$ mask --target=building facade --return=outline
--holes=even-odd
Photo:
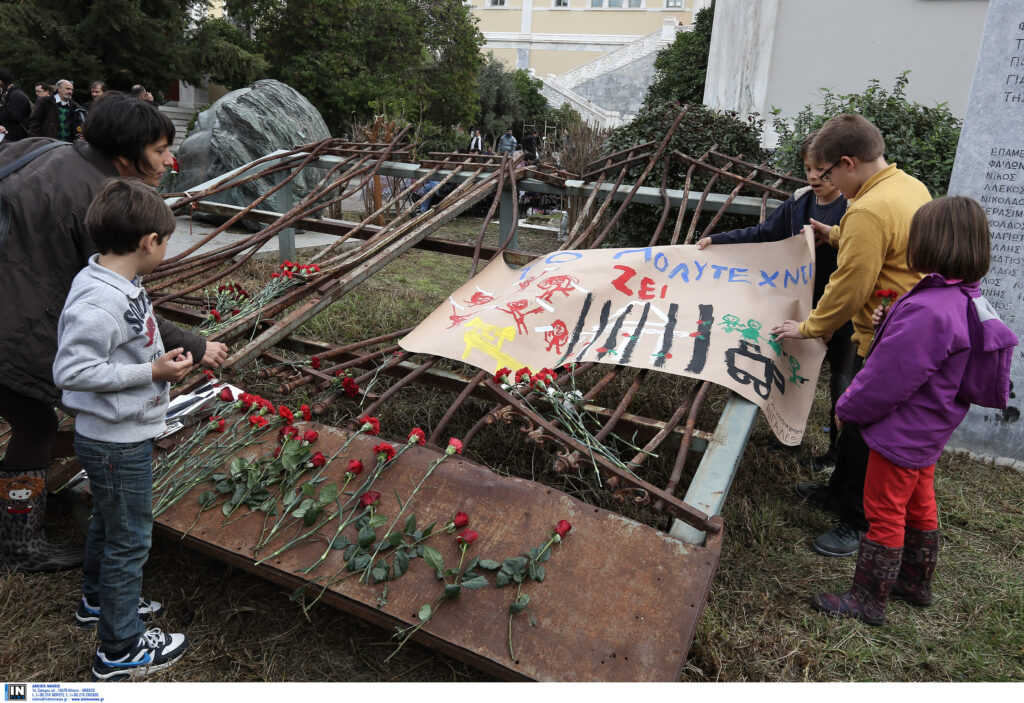
[[[543,92],[551,104],[571,103],[589,121],[606,126],[614,126],[628,120],[636,111],[653,76],[656,51],[673,42],[676,32],[690,29],[695,13],[710,4],[710,0],[466,0],[472,7],[486,41],[484,48],[511,68],[529,70],[545,84]]]

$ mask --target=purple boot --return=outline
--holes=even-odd
[[[907,527],[905,534],[905,540],[900,571],[890,594],[892,598],[904,600],[917,607],[929,607],[932,603],[931,581],[936,566],[939,549],[939,530],[921,531]]]
[[[853,617],[875,626],[885,624],[885,609],[890,591],[900,572],[902,547],[889,548],[864,538],[861,541],[853,584],[850,590],[841,594],[832,594],[820,593],[814,596],[813,601],[816,608],[833,617]]]

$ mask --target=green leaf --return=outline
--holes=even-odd
[[[392,578],[400,578],[408,569],[410,561],[409,557],[405,551],[400,551],[395,554],[392,567]]]
[[[536,562],[530,560],[528,568],[528,573],[530,578],[537,580],[537,567]]]
[[[359,548],[358,545],[350,544],[346,549],[343,556],[346,562],[350,561],[354,556],[357,552]]]
[[[429,603],[424,605],[419,609],[418,616],[418,620],[424,621],[430,618],[432,614],[432,607]]]
[[[413,539],[417,541],[421,540],[423,537],[423,533],[419,530],[415,530],[412,534]]]
[[[331,548],[335,550],[339,550],[346,549],[351,546],[351,545],[346,535],[342,534],[338,534],[333,540],[331,544]]]
[[[296,497],[296,493],[294,489],[290,487],[284,494],[282,500],[284,505],[288,506],[294,501]]]
[[[403,535],[399,533],[391,533],[387,539],[388,542],[392,548],[396,547],[402,542]]]
[[[479,562],[478,566],[485,569],[490,570],[495,570],[500,568],[501,564],[495,561],[488,559],[484,559]]]
[[[436,524],[436,521],[431,523],[425,528],[423,528],[422,533],[423,538],[429,537],[432,533],[433,529]]]
[[[320,513],[320,510],[308,510],[303,516],[303,522],[304,526],[308,527],[312,527],[316,522]]]
[[[373,579],[373,583],[378,583],[382,581],[386,580],[388,571],[386,563],[383,567],[379,566],[372,568],[371,575]]]
[[[375,532],[371,526],[368,525],[359,531],[358,536],[358,542],[361,547],[366,547],[372,544],[376,538]]]
[[[213,473],[215,474],[211,474],[210,478],[214,481],[220,481],[226,478],[227,478],[227,474],[221,473]]]
[[[488,586],[490,584],[484,576],[476,576],[476,577],[462,581],[460,585],[466,589],[475,590]]]
[[[530,596],[526,593],[522,593],[510,606],[510,613],[517,614],[523,611],[528,605],[530,601]]]
[[[308,584],[305,584],[294,590],[289,599],[290,601],[295,602],[299,601],[303,598]]]
[[[406,520],[404,524],[403,531],[405,535],[411,535],[415,532],[416,528],[416,519],[415,514],[410,514]]]
[[[444,591],[444,596],[447,598],[452,598],[458,596],[461,590],[461,586],[458,584],[446,584]]]
[[[527,558],[523,556],[509,558],[504,560],[503,567],[512,574],[520,573],[524,572],[528,562]]]
[[[467,574],[472,571],[476,568],[480,561],[479,556],[474,556],[471,560],[465,567],[463,571],[464,574]]]
[[[302,486],[301,491],[306,497],[311,498],[315,496],[316,489],[314,485],[310,483],[307,483]]]
[[[370,562],[371,558],[369,554],[361,554],[354,558],[351,564],[352,568],[351,570],[358,571],[364,570]]]
[[[230,481],[225,480],[217,483],[214,487],[217,492],[221,494],[225,494],[229,493],[233,491],[233,487]]]
[[[378,514],[374,514],[370,519],[368,523],[370,527],[375,529],[384,525],[388,522],[388,518],[386,516]]]
[[[222,512],[225,516],[230,515],[235,505],[229,501],[222,504],[221,508]]]
[[[496,580],[495,583],[496,587],[503,587],[509,584],[511,580],[511,575],[504,571],[499,571],[496,576]]]
[[[199,498],[199,503],[201,507],[205,508],[210,506],[216,499],[217,495],[211,491],[206,491],[201,494]]]
[[[230,465],[230,474],[233,478],[237,478],[245,471],[248,466],[248,462],[242,458],[235,458]]]
[[[319,502],[324,503],[332,503],[338,498],[339,490],[336,483],[328,484],[321,487],[318,498]]]
[[[551,554],[551,548],[544,549],[543,545],[537,549],[542,549],[544,550],[542,551],[537,559],[538,563],[544,563],[550,558]]]
[[[423,545],[423,551],[422,555],[424,559],[435,571],[439,578],[440,578],[444,571],[444,563],[442,555],[435,549],[429,546]]]
[[[539,582],[543,582],[545,578],[545,568],[538,565],[536,569],[536,574],[535,579]]]

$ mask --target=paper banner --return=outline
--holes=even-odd
[[[819,340],[773,340],[767,331],[785,319],[804,320],[810,309],[814,277],[814,246],[809,227],[804,234],[775,243],[711,245],[702,251],[691,245],[554,252],[516,270],[497,259],[464,285],[399,343],[405,349],[459,360],[485,370],[557,368],[569,362],[592,361],[643,368],[708,380],[733,390],[759,406],[779,440],[795,447],[802,439],[826,345]]]

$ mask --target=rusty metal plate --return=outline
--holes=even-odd
[[[447,523],[456,511],[466,511],[480,536],[467,553],[500,562],[544,543],[559,519],[569,520],[574,527],[564,543],[554,546],[543,583],[527,580],[522,589],[532,597],[528,608],[513,619],[514,661],[508,650],[509,606],[515,598],[515,586],[494,588],[494,572],[479,570],[493,585],[448,599],[414,638],[503,678],[554,681],[676,681],[681,671],[720,555],[721,533],[710,536],[706,548],[686,544],[647,526],[581,502],[554,489],[526,480],[504,477],[457,455],[442,463],[418,493],[408,512],[415,512],[419,525]],[[262,530],[262,512],[224,527],[220,510],[206,511],[196,524],[198,496],[209,484],[197,488],[157,519],[157,531],[180,537],[191,547],[279,584],[295,588],[311,577],[338,572],[344,563],[342,552],[333,550],[328,560],[308,577],[294,572],[313,563],[324,550],[327,542],[298,546],[257,567],[251,551]],[[423,559],[415,559],[404,576],[388,583],[386,604],[377,606],[384,585],[359,584],[357,575],[330,587],[322,601],[387,628],[416,624],[419,607],[439,597],[444,587]],[[397,512],[395,492],[405,499],[439,453],[426,447],[413,447],[398,459],[372,487],[383,495],[377,513],[394,518]],[[374,465],[373,445],[380,439],[362,435],[326,470],[327,482],[341,481],[348,459],[361,459],[368,468]],[[350,435],[348,431],[313,423],[303,425],[321,432],[315,448],[330,457]],[[460,553],[453,535],[442,533],[426,542],[442,553],[446,566],[456,566]],[[239,455],[269,454],[275,444],[272,436],[263,447],[249,447]],[[285,541],[279,537],[261,556],[269,554]]]

